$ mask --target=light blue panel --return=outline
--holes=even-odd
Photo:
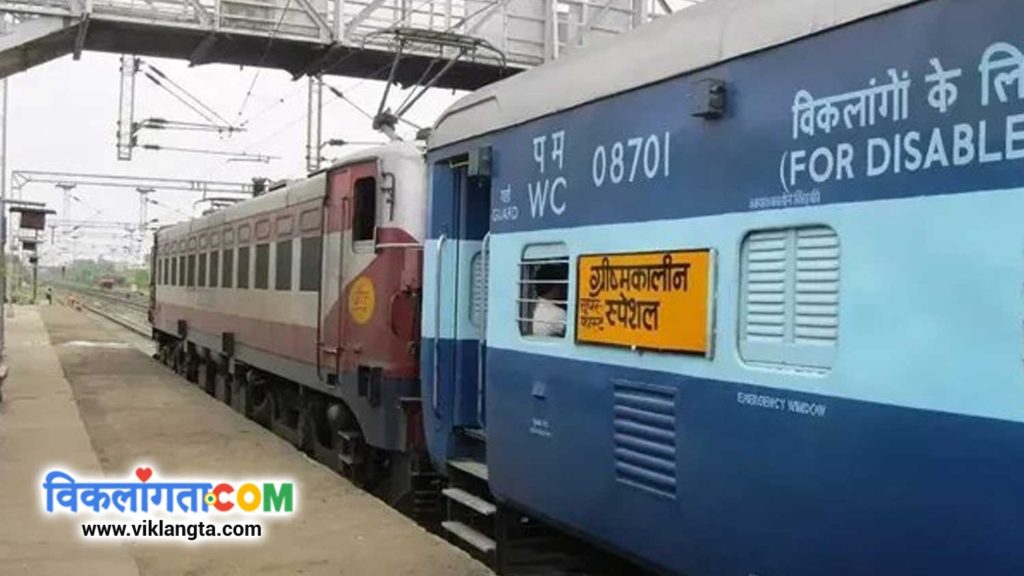
[[[904,199],[655,222],[493,235],[491,241],[491,266],[488,341],[490,347],[625,366],[915,408],[1019,421],[1024,421],[1024,359],[1022,355],[1024,216],[1024,188],[999,191]],[[717,250],[714,358],[647,352],[574,344],[574,303],[570,301],[568,334],[565,340],[521,338],[516,323],[517,265],[523,249],[531,243],[565,241],[571,257],[570,294],[575,294],[576,256],[589,253],[711,248]],[[749,365],[740,358],[737,346],[740,252],[743,236],[753,229],[826,224],[838,231],[841,249],[839,349],[831,370],[819,372]]]
[[[440,338],[445,339],[455,338],[457,324],[459,339],[479,339],[479,329],[473,325],[470,319],[470,309],[472,281],[471,266],[473,255],[480,251],[481,241],[449,240],[444,242],[441,264],[441,278],[440,283],[442,298],[440,314]],[[438,239],[429,239],[424,243],[423,302],[421,328],[421,335],[426,338],[435,338],[438,321],[436,309],[438,282]],[[456,275],[457,264],[464,273]],[[455,310],[457,301],[459,310]]]

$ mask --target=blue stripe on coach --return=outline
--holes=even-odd
[[[679,573],[742,576],[753,574],[805,576],[1024,574],[1024,524],[1018,520],[1024,505],[1021,483],[1024,472],[1024,425],[773,389],[490,348],[488,451],[491,485],[497,496]],[[675,494],[665,496],[616,479],[616,456],[624,448],[616,439],[613,386],[618,381],[634,386],[655,386],[674,391]],[[824,407],[818,417],[789,409],[789,400]],[[753,398],[783,399],[782,408],[765,400],[759,407]],[[539,419],[546,423],[545,436],[533,433]],[[537,382],[547,383],[543,398],[537,395]]]

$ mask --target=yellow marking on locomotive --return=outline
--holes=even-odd
[[[362,276],[354,281],[349,291],[348,302],[348,310],[350,315],[355,322],[360,325],[365,324],[371,319],[375,309],[375,288],[371,279],[365,276]]]

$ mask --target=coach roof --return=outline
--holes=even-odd
[[[429,148],[433,149],[574,107],[598,99],[714,65],[718,63],[808,36],[886,11],[927,0],[708,0],[703,3],[649,23],[621,36],[611,38],[481,89],[460,99],[438,119],[429,141]]]

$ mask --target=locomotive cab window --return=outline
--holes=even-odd
[[[374,240],[376,224],[376,196],[377,188],[375,178],[369,177],[356,180],[353,189],[354,205],[352,227],[352,234],[353,242],[364,242]]]
[[[742,254],[739,345],[741,357],[749,363],[821,370],[828,370],[832,365],[838,344],[840,283],[840,242],[835,230],[825,225],[754,231],[748,234],[742,243]]]
[[[527,245],[519,265],[519,289],[517,303],[519,331],[520,335],[551,338],[564,338],[566,334],[569,280],[569,263],[567,249],[564,244]]]

